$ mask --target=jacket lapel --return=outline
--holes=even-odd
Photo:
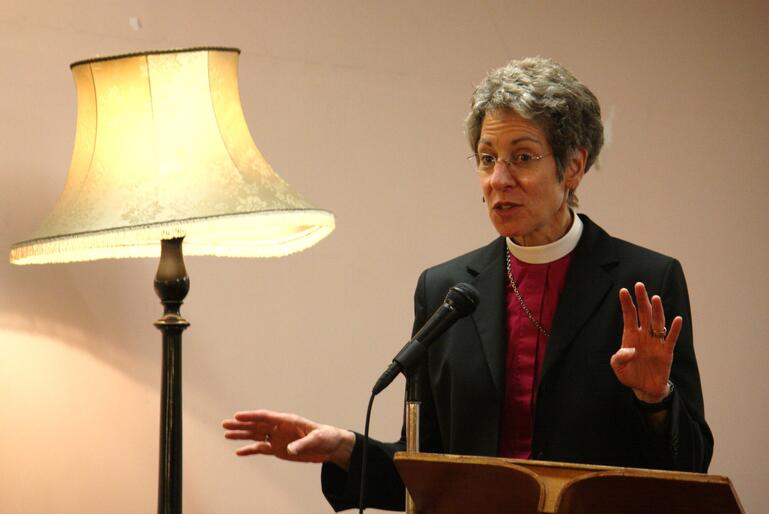
[[[613,280],[604,267],[617,261],[616,254],[612,240],[606,233],[585,216],[581,215],[584,226],[583,233],[577,246],[569,269],[553,322],[553,329],[548,342],[540,381],[544,381],[548,373],[576,336],[582,327],[612,288]]]
[[[580,215],[584,225],[583,233],[574,254],[553,322],[553,331],[549,339],[541,376],[541,382],[577,335],[579,331],[612,288],[614,282],[605,267],[618,261],[612,238],[586,216]],[[500,237],[489,245],[466,265],[468,273],[475,278],[472,282],[479,292],[480,302],[472,316],[494,384],[500,394],[504,394],[505,383],[506,323],[507,318],[505,292],[506,279],[504,261],[505,239]]]
[[[506,328],[506,311],[504,290],[505,284],[503,256],[504,258],[505,239],[500,237],[486,247],[485,251],[467,265],[467,272],[476,277],[472,282],[479,292],[480,301],[472,317],[479,336],[493,382],[499,393],[504,393],[504,379],[506,344],[505,336]]]

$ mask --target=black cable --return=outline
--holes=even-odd
[[[361,470],[359,501],[359,514],[362,514],[364,509],[364,497],[366,478],[367,457],[369,442],[369,431],[370,419],[373,402],[376,394],[372,392],[369,400],[366,415],[364,431],[363,448]]]

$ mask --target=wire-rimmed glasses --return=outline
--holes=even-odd
[[[484,153],[474,153],[467,157],[468,160],[475,159],[475,165],[476,169],[479,173],[488,174],[492,173],[495,168],[497,163],[503,163],[509,172],[522,171],[532,168],[538,161],[552,154],[546,154],[536,155],[529,152],[519,152],[512,155],[507,159],[502,159],[492,154]]]

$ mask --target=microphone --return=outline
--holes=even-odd
[[[457,321],[473,312],[479,303],[478,291],[468,283],[458,283],[450,288],[443,303],[395,357],[392,362],[378,380],[372,390],[372,394],[377,395],[391,383],[399,373],[412,367],[422,359],[431,343]]]

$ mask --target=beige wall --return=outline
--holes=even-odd
[[[765,1],[527,2],[220,1],[58,2],[4,0],[0,8],[0,249],[27,236],[51,207],[64,182],[74,134],[75,96],[67,64],[82,58],[141,50],[204,45],[240,46],[242,102],[255,140],[275,169],[300,192],[337,215],[338,230],[314,249],[280,260],[187,259],[193,287],[182,312],[193,323],[184,340],[185,503],[186,513],[329,513],[319,490],[317,466],[234,457],[235,445],[221,438],[220,420],[239,408],[265,407],[296,411],[319,420],[360,429],[370,385],[410,332],[412,290],[420,269],[487,242],[494,234],[485,217],[475,179],[467,167],[462,122],[471,88],[486,70],[516,56],[541,53],[562,62],[593,89],[602,101],[610,135],[599,170],[591,171],[580,190],[582,209],[614,234],[680,258],[688,277],[708,419],[717,441],[711,472],[731,476],[748,512],[768,512],[769,450],[765,434],[769,426],[769,335],[767,194],[769,6]],[[155,510],[160,343],[152,323],[161,313],[152,289],[153,261],[120,261],[22,268],[0,264],[0,513],[135,513]],[[373,435],[394,438],[399,426],[400,382],[374,404]],[[132,30],[128,17],[139,17],[144,28]]]

